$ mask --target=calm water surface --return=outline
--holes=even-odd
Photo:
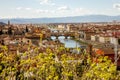
[[[58,38],[61,43],[64,43],[66,48],[71,48],[80,47],[80,46],[79,42],[77,42],[74,40],[70,39],[70,37],[67,38],[69,39],[65,39],[65,37],[63,36],[62,36],[58,37]],[[57,38],[55,36],[51,36],[51,39],[54,40]]]

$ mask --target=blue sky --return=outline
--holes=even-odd
[[[0,0],[0,18],[33,18],[50,17],[59,17],[74,16],[78,16],[87,15],[98,14],[111,15],[115,16],[116,15],[120,15],[120,0]]]

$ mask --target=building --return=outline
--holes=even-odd
[[[65,25],[61,24],[62,25],[58,25],[58,30],[65,30],[66,26],[65,28]]]
[[[110,43],[116,45],[120,45],[120,38],[111,37],[110,39]]]
[[[110,36],[100,36],[99,38],[99,42],[104,43],[110,43]]]

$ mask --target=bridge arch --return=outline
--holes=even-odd
[[[66,31],[67,30],[51,30],[51,36],[55,36],[57,40],[59,36],[64,36],[66,40],[67,39],[69,38],[67,37],[73,37],[74,33]]]

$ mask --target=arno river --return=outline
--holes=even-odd
[[[66,40],[64,36],[62,36],[58,37],[58,38],[61,43],[64,43],[66,48],[71,48],[80,47],[80,46],[79,42],[77,42],[74,40],[70,39],[70,37],[68,37],[68,40],[67,38]],[[57,38],[53,36],[52,37],[51,35],[51,39],[54,40]]]

